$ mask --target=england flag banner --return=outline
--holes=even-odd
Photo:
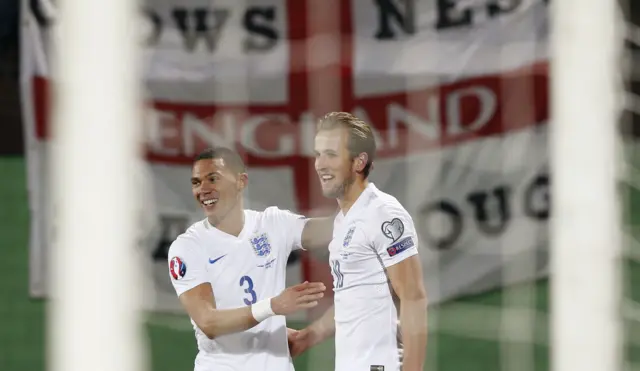
[[[550,206],[547,143],[549,109],[548,96],[548,0],[322,0],[147,0],[139,12],[139,29],[131,31],[142,47],[145,106],[139,123],[144,128],[145,160],[139,164],[140,204],[140,247],[131,254],[147,263],[145,309],[174,312],[181,308],[169,281],[167,254],[170,243],[202,214],[192,196],[189,182],[193,157],[208,146],[223,145],[237,149],[249,167],[250,185],[245,195],[245,207],[260,210],[272,205],[309,216],[324,215],[336,209],[336,203],[323,197],[314,168],[313,140],[316,120],[329,111],[350,111],[374,127],[379,150],[370,178],[379,189],[396,197],[411,214],[419,236],[418,247],[431,304],[461,296],[538,278],[548,274],[548,222]],[[51,0],[25,1],[22,26],[22,82],[31,212],[30,260],[30,292],[33,297],[47,297],[48,256],[55,233],[57,208],[65,207],[49,199],[52,140],[49,112],[52,87],[51,51],[59,41],[54,37],[58,14]],[[287,284],[307,279],[331,283],[327,255],[304,252],[290,256]]]

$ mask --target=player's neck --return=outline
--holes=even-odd
[[[356,181],[346,188],[343,196],[337,199],[340,209],[345,216],[347,213],[362,193],[366,188],[368,184],[368,179],[356,179]]]
[[[209,218],[209,223],[219,230],[223,232],[237,237],[241,232],[244,226],[244,211],[242,207],[237,207],[232,210],[220,220],[212,220]]]

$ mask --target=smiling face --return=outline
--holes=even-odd
[[[349,136],[348,132],[345,128],[338,127],[326,130],[320,130],[315,137],[315,168],[318,175],[324,196],[330,198],[341,198],[350,185],[354,183],[358,174],[357,169],[354,165],[354,159],[351,154],[348,147]]]
[[[211,220],[222,220],[233,209],[240,206],[239,200],[242,198],[242,192],[247,183],[247,174],[234,172],[226,163],[224,159],[220,158],[214,158],[210,159],[202,159],[195,162],[192,169],[192,175],[191,179],[193,196],[201,206],[206,216]]]

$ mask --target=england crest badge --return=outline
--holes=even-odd
[[[343,248],[347,248],[349,245],[353,236],[355,229],[355,227],[351,227],[346,234],[343,241]]]
[[[269,255],[271,251],[271,247],[266,233],[261,234],[261,235],[251,238],[250,241],[255,253],[260,257],[264,257]]]

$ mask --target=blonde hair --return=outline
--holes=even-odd
[[[361,153],[366,153],[368,157],[367,163],[362,172],[365,178],[367,178],[371,170],[376,151],[376,143],[373,131],[370,125],[348,112],[330,112],[320,119],[317,126],[317,131],[325,130],[329,130],[337,128],[345,128],[348,132],[349,136],[347,145],[352,159],[356,157]]]

